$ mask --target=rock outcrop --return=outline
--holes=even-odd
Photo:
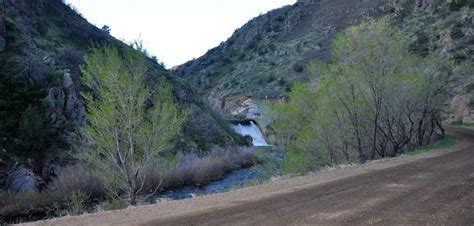
[[[80,92],[77,85],[75,85],[70,73],[66,72],[63,76],[62,81],[62,87],[56,87],[49,89],[48,95],[47,99],[48,99],[50,115],[51,121],[54,129],[62,134],[64,139],[68,140],[72,134],[69,134],[67,128],[76,128],[84,124],[85,121],[84,116],[85,112],[85,108],[81,101],[80,96]]]
[[[44,181],[39,177],[34,174],[31,170],[24,168],[19,168],[10,173],[6,184],[9,191],[18,193],[19,192],[35,192],[39,191],[42,186],[44,186]]]
[[[451,115],[451,119],[449,120],[456,121],[461,121],[461,122],[470,124],[474,123],[474,110],[472,110],[474,103],[474,93],[470,93],[472,94],[459,95],[454,97],[451,102],[450,106],[453,111]]]

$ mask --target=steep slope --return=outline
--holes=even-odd
[[[84,115],[85,109],[81,101],[80,92],[81,88],[79,67],[91,43],[106,43],[122,50],[126,45],[103,31],[90,24],[76,11],[59,0],[0,0],[0,179],[3,166],[17,161],[24,162],[33,162],[34,167],[41,167],[45,163],[59,157],[68,157],[68,151],[75,140],[77,127],[84,124]],[[207,150],[213,145],[234,145],[243,139],[232,131],[224,121],[210,110],[206,103],[202,101],[186,83],[169,75],[168,71],[154,61],[150,60],[149,82],[158,81],[158,77],[164,76],[173,85],[176,99],[193,110],[193,114],[185,127],[182,137],[176,139],[178,144],[176,151],[192,151]],[[40,174],[44,169],[36,169]]]
[[[312,73],[310,65],[315,62],[329,60],[331,40],[337,33],[362,20],[388,15],[392,18],[395,25],[405,30],[409,36],[413,37],[413,50],[425,55],[432,53],[448,55],[455,59],[460,66],[454,80],[452,97],[458,96],[462,101],[457,108],[463,108],[466,112],[462,113],[458,111],[456,117],[469,119],[472,115],[469,109],[473,109],[472,103],[465,103],[472,99],[472,69],[468,69],[472,62],[473,39],[472,28],[472,1],[467,0],[449,1],[421,0],[399,0],[395,1],[377,0],[300,0],[296,4],[271,11],[252,20],[234,33],[232,37],[203,56],[178,67],[174,73],[178,76],[185,78],[198,88],[200,94],[205,95],[214,108],[226,114],[245,113],[252,110],[254,105],[265,99],[278,100],[294,81],[306,81]]]

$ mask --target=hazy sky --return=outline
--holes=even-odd
[[[128,41],[139,39],[143,40],[146,48],[168,67],[175,66],[202,55],[209,49],[216,46],[221,42],[227,40],[235,30],[253,18],[272,9],[295,3],[297,0],[66,0],[74,6],[92,23],[100,28],[104,25],[108,25],[111,29],[111,34],[116,37]]]

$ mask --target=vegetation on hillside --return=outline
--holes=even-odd
[[[289,171],[304,171],[317,169],[318,167],[356,161],[361,162],[374,159],[396,156],[421,146],[429,144],[438,136],[444,136],[444,130],[441,125],[441,114],[447,97],[446,90],[452,68],[451,62],[439,57],[419,57],[410,53],[409,42],[404,34],[391,26],[386,18],[376,21],[371,21],[352,27],[345,32],[337,36],[333,43],[332,54],[333,58],[332,63],[319,65],[319,73],[324,75],[311,84],[296,84],[288,95],[290,102],[274,105],[273,111],[277,118],[272,126],[277,136],[277,142],[289,153],[286,161]]]
[[[84,63],[83,59],[91,43],[107,44],[116,48],[121,54],[129,46],[90,24],[70,5],[66,5],[62,0],[43,0],[23,2],[7,0],[0,4],[1,10],[5,14],[0,19],[0,24],[5,24],[5,31],[6,48],[0,52],[0,174],[8,171],[16,163],[21,166],[33,168],[35,173],[42,177],[43,168],[53,165],[57,166],[70,163],[74,156],[69,151],[74,144],[79,126],[83,124],[85,111],[80,93],[85,87],[81,82],[79,66]],[[246,145],[245,140],[230,129],[220,115],[214,113],[205,101],[195,94],[193,88],[184,81],[171,76],[164,68],[149,56],[144,61],[148,68],[147,75],[147,82],[150,87],[155,85],[159,86],[160,81],[164,80],[171,85],[172,94],[176,101],[192,110],[184,126],[183,132],[175,143],[177,151],[205,153],[217,146],[226,147],[237,145]],[[0,185],[4,185],[3,178],[0,178]],[[48,175],[43,178],[49,181]]]
[[[264,15],[255,18],[242,27],[236,30],[232,37],[204,55],[181,66],[174,73],[185,78],[197,88],[198,93],[208,96],[213,108],[229,114],[234,108],[251,97],[254,102],[269,99],[277,102],[285,97],[285,93],[295,83],[309,81],[318,75],[312,72],[312,61],[326,62],[330,60],[331,40],[341,31],[368,18],[389,17],[392,25],[406,32],[413,53],[424,56],[433,55],[440,55],[454,60],[457,68],[451,76],[449,97],[473,95],[474,87],[472,76],[473,49],[472,45],[474,38],[472,30],[473,22],[470,18],[474,15],[472,0],[434,1],[380,1],[376,0],[362,1],[334,0],[330,1],[299,1],[295,4],[271,11]],[[454,109],[447,113],[455,116],[457,120],[461,120]],[[474,109],[473,105],[469,105],[470,110]],[[468,73],[462,72],[469,68]]]

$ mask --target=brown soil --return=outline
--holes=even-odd
[[[455,128],[450,128],[449,132],[465,139],[455,147],[437,150],[412,157],[402,157],[371,162],[363,165],[326,171],[307,176],[275,181],[261,186],[251,187],[220,194],[205,196],[187,200],[163,202],[156,205],[133,207],[123,210],[72,217],[67,217],[32,223],[39,225],[302,225],[306,224],[331,225],[474,225],[474,130]]]

